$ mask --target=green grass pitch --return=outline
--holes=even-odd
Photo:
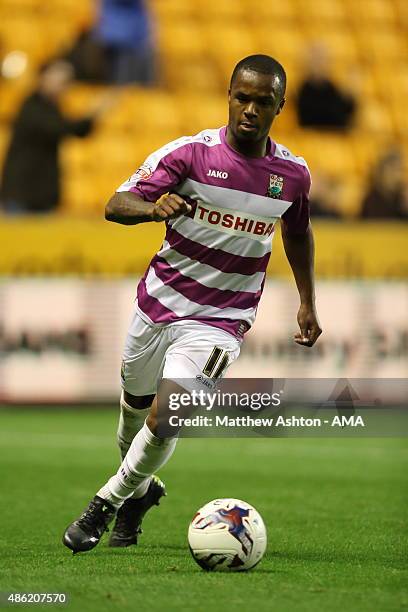
[[[407,441],[400,439],[182,439],[170,463],[159,473],[167,483],[168,495],[159,508],[154,508],[144,522],[144,533],[138,547],[112,551],[103,540],[94,551],[74,557],[61,543],[62,533],[119,463],[115,440],[117,411],[84,409],[72,410],[7,409],[0,412],[1,532],[0,591],[39,592],[68,592],[69,605],[57,607],[71,611],[220,611],[225,609],[287,611],[393,611],[408,609],[407,534]],[[191,559],[186,542],[187,524],[198,507],[216,497],[239,497],[253,504],[261,513],[267,525],[269,542],[266,556],[254,571],[243,574],[204,573]],[[31,609],[50,609],[58,606],[36,606]]]

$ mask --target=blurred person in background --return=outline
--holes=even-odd
[[[14,121],[11,138],[3,168],[0,190],[1,207],[7,214],[24,214],[47,213],[56,210],[60,197],[60,180],[59,147],[62,140],[68,136],[84,137],[91,133],[97,117],[106,108],[106,100],[100,100],[93,111],[80,118],[72,119],[64,116],[59,107],[59,99],[71,83],[73,76],[73,68],[68,62],[56,59],[44,65],[40,70],[36,88],[24,101]]]
[[[362,202],[361,211],[361,217],[364,219],[408,219],[408,183],[405,176],[403,158],[401,151],[397,148],[391,148],[379,158],[370,175],[366,192]]]
[[[152,38],[150,17],[144,0],[100,0],[98,17],[92,33],[94,39],[102,48],[104,52],[106,76],[106,82],[119,85],[131,83],[139,83],[145,85],[152,84],[155,80],[155,59],[154,46]]]
[[[295,103],[299,125],[303,127],[339,131],[348,129],[352,125],[356,109],[356,100],[352,94],[343,90],[336,85],[331,77],[329,55],[328,50],[324,44],[316,43],[310,47],[307,56],[307,62],[304,78],[300,85],[296,96]]]
[[[100,44],[95,39],[91,30],[87,28],[83,28],[78,34],[72,44],[68,48],[63,50],[63,58],[73,66],[75,74],[75,81],[99,84],[107,82],[107,69],[104,50]]]

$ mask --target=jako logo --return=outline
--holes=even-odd
[[[224,171],[209,169],[207,176],[213,177],[216,178],[227,179],[228,177],[228,173]]]
[[[204,385],[211,389],[214,389],[215,387],[214,383],[208,379],[205,378],[201,375],[196,375],[196,380],[200,381]]]

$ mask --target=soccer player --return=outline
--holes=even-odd
[[[176,446],[177,437],[162,437],[158,428],[158,404],[156,394],[165,385],[163,379],[192,381],[206,390],[238,356],[243,336],[253,323],[263,288],[275,224],[280,218],[284,247],[301,297],[297,319],[300,330],[293,339],[300,345],[311,347],[321,333],[315,307],[314,284],[314,246],[308,206],[310,175],[305,161],[268,137],[272,123],[285,104],[286,73],[275,59],[265,55],[254,55],[241,60],[233,70],[229,92],[229,118],[227,127],[205,130],[196,135],[175,140],[153,153],[128,181],[121,185],[106,207],[106,219],[127,225],[149,222],[166,222],[166,234],[162,247],[152,260],[138,287],[135,311],[127,337],[122,367],[122,387],[118,439],[123,461],[118,471],[97,493],[81,516],[68,527],[63,536],[63,543],[76,553],[94,548],[116,514],[116,521],[109,542],[110,546],[128,546],[136,543],[144,514],[165,494],[164,484],[153,474],[169,460]]]

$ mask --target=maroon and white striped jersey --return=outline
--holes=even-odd
[[[153,202],[167,192],[178,194],[191,204],[193,211],[176,219],[166,222],[166,234],[161,248],[152,260],[137,289],[137,306],[142,317],[150,323],[162,325],[186,319],[194,320],[218,327],[239,338],[253,323],[263,288],[276,220],[283,217],[290,232],[305,233],[309,223],[308,197],[310,186],[310,173],[303,158],[294,156],[286,147],[269,140],[267,154],[261,158],[249,158],[235,151],[226,141],[226,127],[217,129],[204,130],[195,136],[181,138],[166,145],[148,157],[144,164],[117,190],[134,192],[146,201]]]

